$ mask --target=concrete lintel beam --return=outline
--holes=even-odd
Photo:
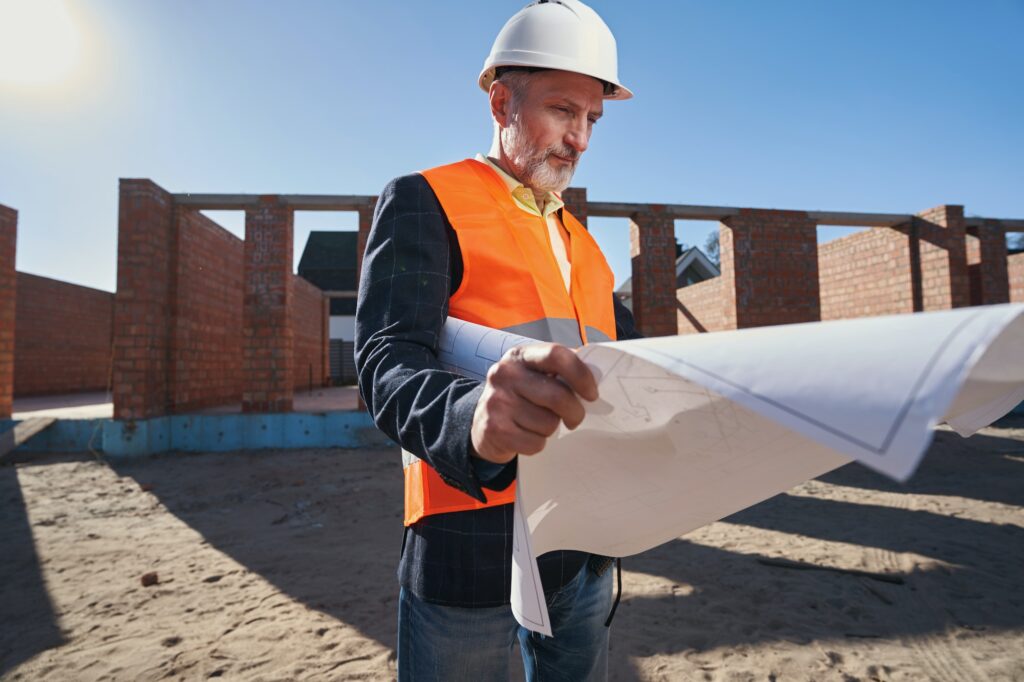
[[[368,195],[295,195],[283,194],[278,196],[283,203],[294,210],[313,211],[356,211],[367,208],[372,208],[377,197]],[[185,193],[173,195],[176,204],[198,210],[244,210],[258,206],[262,195],[256,194],[196,194]]]
[[[993,223],[1007,231],[1012,232],[1019,232],[1024,231],[1024,219],[1002,219],[979,217],[966,217],[964,222],[966,227],[971,228],[975,228],[980,227],[987,223]]]
[[[588,202],[588,212],[589,216],[608,217],[630,217],[634,215],[648,213],[659,213],[676,219],[691,220],[711,220],[720,221],[740,214],[741,208],[732,207],[666,204]],[[818,224],[831,225],[889,227],[909,222],[913,216],[909,214],[889,214],[822,211],[807,211],[808,216]]]
[[[807,215],[819,225],[847,226],[856,227],[891,227],[908,223],[913,219],[912,215],[906,214],[859,213],[855,212],[820,211],[808,211]]]
[[[635,215],[649,213],[656,213],[679,219],[702,220],[721,220],[739,213],[739,209],[730,207],[698,206],[674,204],[628,203],[603,202],[587,202],[588,216],[629,218]]]

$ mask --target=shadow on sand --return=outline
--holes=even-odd
[[[1024,625],[1024,593],[1019,583],[1024,533],[1019,527],[990,524],[923,511],[782,495],[727,519],[731,523],[859,545],[883,561],[895,553],[913,552],[933,561],[906,569],[895,561],[885,570],[904,579],[899,585],[851,575],[779,568],[758,563],[758,556],[678,540],[624,561],[626,571],[660,576],[668,586],[664,594],[629,596],[629,579],[613,632],[613,679],[637,678],[628,658],[665,654],[696,655],[716,647],[783,640],[803,643],[809,631],[817,639],[929,636],[956,624],[975,629],[1015,628]],[[150,486],[163,505],[215,547],[300,602],[350,625],[393,650],[397,591],[395,572],[401,540],[402,475],[397,451],[304,451],[191,456],[180,454],[115,465],[117,472]],[[907,486],[891,485],[855,464],[828,475],[824,480],[846,486],[915,493],[946,494],[1019,505],[1020,462],[1000,455],[999,450],[1020,448],[1020,442],[984,435],[968,449],[951,447],[942,433],[917,477]],[[12,476],[1,479],[9,519],[5,531],[22,554],[21,589],[46,597],[33,558],[26,520],[10,510],[21,508]],[[779,593],[800,594],[802,609],[783,614],[775,606]],[[59,642],[59,634],[53,625],[36,635],[41,642]],[[23,599],[32,609],[45,608],[45,599]],[[666,647],[651,646],[652,641],[672,643]],[[970,603],[970,616],[958,607]],[[371,576],[357,582],[350,576]]]
[[[0,675],[45,650],[62,644],[65,640],[59,627],[44,581],[24,497],[18,481],[17,468],[9,463],[0,466],[0,545],[3,549],[3,558],[0,562],[0,668]],[[52,523],[52,520],[38,519],[37,525]]]

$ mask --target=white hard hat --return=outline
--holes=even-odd
[[[623,100],[633,97],[632,92],[618,81],[616,41],[609,28],[595,11],[578,0],[535,0],[509,19],[498,35],[479,77],[479,85],[486,92],[495,78],[496,68],[504,66],[530,67],[562,70],[584,74],[611,84],[604,99]]]

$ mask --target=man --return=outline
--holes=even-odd
[[[538,560],[554,636],[548,639],[519,627],[509,609],[512,512],[517,455],[536,455],[561,424],[574,429],[585,416],[584,402],[598,398],[595,378],[571,349],[588,342],[636,337],[631,314],[614,298],[612,273],[587,230],[565,209],[559,195],[569,182],[607,99],[628,99],[632,94],[618,82],[615,40],[599,15],[578,0],[539,1],[512,17],[498,36],[478,82],[488,94],[496,134],[489,154],[396,179],[382,191],[364,256],[356,321],[356,356],[362,395],[378,426],[404,448],[406,526],[399,569],[400,592],[398,654],[399,680],[489,680],[507,677],[510,649],[518,637],[528,679],[603,680],[607,675],[608,616],[611,603],[611,560],[573,551],[550,552]],[[440,331],[448,315],[546,341],[510,350],[480,383],[445,371],[435,357]]]

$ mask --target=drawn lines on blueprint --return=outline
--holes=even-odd
[[[525,337],[512,335],[502,331],[470,325],[464,321],[449,317],[439,339],[437,357],[446,370],[483,381],[486,377],[488,368],[499,360],[512,347],[534,341]],[[478,331],[482,329],[486,329],[482,334]]]

